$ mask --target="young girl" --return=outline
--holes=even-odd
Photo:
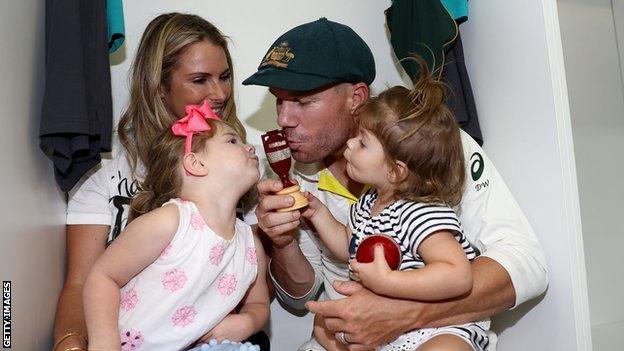
[[[67,265],[64,285],[58,300],[54,329],[54,351],[63,351],[68,349],[87,351],[87,343],[82,294],[86,278],[94,262],[118,236],[127,223],[131,202],[139,190],[139,183],[145,176],[144,164],[154,145],[160,141],[160,136],[165,130],[169,130],[175,121],[185,116],[185,106],[191,104],[198,105],[207,100],[216,114],[223,120],[235,126],[240,135],[244,136],[245,130],[237,115],[234,93],[234,80],[235,72],[228,46],[229,41],[217,27],[199,16],[179,13],[166,13],[157,16],[148,23],[140,39],[132,64],[128,106],[123,113],[117,127],[121,146],[113,151],[110,158],[102,159],[102,167],[97,167],[82,179],[68,195],[66,226],[66,249]],[[261,331],[252,338],[265,350],[269,349],[268,336]]]
[[[468,293],[473,286],[469,260],[476,258],[475,251],[464,237],[457,217],[452,208],[460,202],[464,180],[464,161],[459,129],[445,103],[445,85],[430,76],[425,64],[421,63],[423,74],[412,90],[399,86],[388,89],[365,104],[360,112],[360,128],[357,136],[349,140],[344,155],[347,162],[347,172],[352,180],[372,186],[351,208],[348,228],[335,220],[327,208],[309,193],[310,205],[302,214],[311,221],[323,242],[336,257],[349,260],[352,277],[377,294],[397,298],[427,301],[450,299]],[[489,320],[465,325],[411,331],[380,349],[385,350],[484,350],[488,344],[487,331]],[[375,247],[375,260],[370,263],[360,263],[355,260],[355,253],[362,240],[368,236],[381,233],[390,236],[400,248],[402,260],[398,271],[392,271],[385,259],[382,246]],[[347,341],[343,332],[329,335],[322,319],[317,316],[314,331],[316,339],[328,350],[343,350]]]
[[[252,147],[244,143],[233,127],[219,119],[205,102],[203,106],[187,106],[187,115],[161,136],[145,160],[146,176],[142,185],[143,191],[133,200],[134,219],[95,263],[85,283],[84,302],[90,350],[180,350],[192,345],[198,338],[240,341],[260,330],[267,320],[269,312],[263,249],[247,225],[235,216],[237,201],[259,180],[258,160]],[[231,313],[237,306],[241,306],[238,313]]]

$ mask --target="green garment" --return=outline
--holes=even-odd
[[[444,50],[456,40],[458,33],[457,25],[440,0],[393,0],[391,7],[386,10],[386,21],[391,34],[391,43],[397,57],[406,71],[413,80],[418,77],[418,64],[412,60],[405,59],[413,54],[417,54],[424,58],[430,68],[439,69],[444,63]]]

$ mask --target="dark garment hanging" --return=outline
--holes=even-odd
[[[100,152],[111,152],[112,104],[108,49],[106,6],[106,0],[46,0],[46,78],[39,134],[43,150],[48,153],[53,161],[55,170],[55,178],[62,191],[69,191],[85,173],[101,161]]]
[[[413,60],[405,59],[414,54],[419,55],[424,58],[430,68],[437,69],[442,68],[442,76],[447,82],[451,88],[452,92],[449,97],[448,104],[460,126],[482,146],[483,142],[469,79],[465,66],[463,51],[457,25],[440,0],[393,0],[391,7],[386,10],[386,20],[391,36],[391,41],[394,51],[402,66],[412,79],[418,78],[419,70],[418,65]]]
[[[447,103],[460,127],[474,139],[479,145],[483,146],[483,139],[479,124],[477,112],[472,90],[468,73],[465,64],[462,41],[458,32],[457,39],[449,49],[445,51],[446,56],[443,74],[444,78],[451,88],[452,92],[448,98]]]
[[[414,60],[404,59],[416,54],[422,57],[427,63],[430,69],[440,67],[444,60],[444,52],[454,41],[458,32],[456,23],[439,0],[393,0],[391,7],[385,11],[387,25],[391,35],[390,39],[395,53],[401,64],[412,79],[417,78],[419,71],[418,65]]]

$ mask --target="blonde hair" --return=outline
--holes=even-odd
[[[173,124],[179,116],[173,116],[160,97],[161,86],[167,87],[173,71],[176,67],[182,53],[191,45],[206,40],[222,48],[225,54],[230,71],[233,77],[233,67],[225,36],[212,24],[196,15],[173,13],[169,13],[158,16],[150,22],[144,32],[132,66],[130,103],[119,122],[117,129],[119,138],[127,153],[131,167],[132,177],[137,180],[136,171],[138,162],[146,162],[149,156],[151,146],[161,142],[159,136]],[[230,123],[237,132],[245,139],[245,129],[236,114],[236,109],[233,97],[233,79],[230,80],[232,92],[225,105],[221,119]]]
[[[408,199],[416,202],[439,203],[455,206],[461,201],[465,175],[464,156],[459,128],[449,108],[445,105],[446,97],[446,85],[432,76],[425,61],[420,57],[414,57],[421,69],[419,79],[415,82],[412,90],[399,86],[389,88],[376,97],[371,98],[360,110],[360,125],[375,135],[382,144],[390,166],[395,170],[397,160],[406,164],[408,171],[406,178],[396,186],[394,197]]]
[[[179,196],[182,185],[182,169],[181,165],[185,154],[184,149],[186,138],[174,135],[170,128],[159,135],[158,142],[152,145],[144,162],[146,173],[145,178],[141,184],[141,191],[132,199],[129,221],[143,214],[160,207],[172,198]],[[226,122],[207,120],[211,128],[207,131],[193,134],[191,152],[200,152],[206,148],[206,142],[215,135],[217,131],[225,125],[232,125]]]

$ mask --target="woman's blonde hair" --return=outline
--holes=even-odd
[[[158,16],[150,22],[144,32],[132,66],[130,103],[119,122],[117,129],[121,143],[127,151],[133,178],[137,180],[136,171],[138,162],[147,162],[152,145],[160,142],[159,137],[164,131],[169,129],[179,116],[174,116],[167,108],[160,96],[161,86],[167,87],[181,55],[191,45],[205,40],[222,48],[225,54],[230,71],[233,76],[233,66],[226,38],[214,25],[196,15],[173,13],[169,13]],[[221,119],[229,123],[245,140],[245,129],[236,114],[236,109],[233,97],[233,79],[230,80],[232,92],[225,105]]]
[[[399,86],[389,88],[376,97],[371,98],[360,110],[360,125],[375,135],[383,146],[390,167],[396,170],[395,160],[401,161],[407,165],[408,173],[405,179],[397,185],[394,195],[398,198],[403,198],[418,202],[433,203],[443,203],[453,207],[461,201],[465,175],[464,156],[459,128],[449,108],[445,105],[447,85],[432,76],[425,61],[419,57],[414,57],[420,66],[421,73],[412,90]]]

